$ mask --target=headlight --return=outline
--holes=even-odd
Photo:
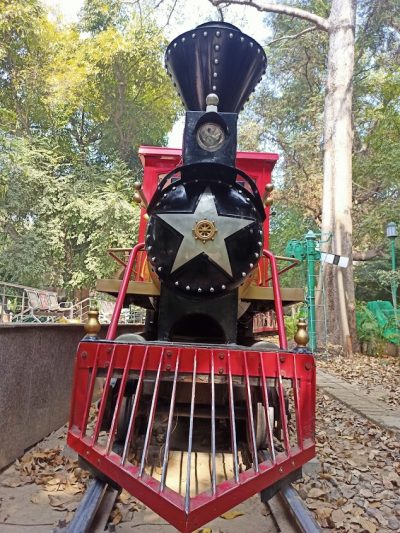
[[[199,127],[196,135],[197,141],[200,147],[205,150],[211,152],[217,151],[221,147],[225,140],[225,134],[221,126],[217,124],[211,123],[205,123]]]

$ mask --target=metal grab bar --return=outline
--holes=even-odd
[[[107,333],[106,340],[114,340],[116,333],[121,312],[125,298],[128,286],[131,276],[136,258],[139,251],[144,248],[144,243],[139,243],[134,246],[131,252],[125,270],[123,278],[115,305],[114,310],[110,324]]]
[[[279,274],[276,262],[275,256],[269,251],[264,249],[263,253],[269,260],[271,268],[271,275],[274,298],[276,319],[277,320],[279,341],[281,349],[287,349],[287,343],[286,332],[284,322],[282,300],[279,281]]]

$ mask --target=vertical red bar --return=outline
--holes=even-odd
[[[303,437],[302,420],[302,416],[299,393],[299,384],[297,372],[297,359],[296,355],[293,356],[294,372],[294,376],[292,381],[294,393],[295,412],[298,443],[300,449],[303,449]]]
[[[127,434],[125,440],[124,447],[122,455],[120,464],[124,466],[127,459],[131,441],[133,437],[134,430],[138,408],[142,390],[147,361],[149,349],[149,346],[147,346],[144,353],[141,367],[139,376],[136,387],[136,391],[134,397],[134,401],[131,412]]]
[[[253,467],[256,473],[259,471],[257,452],[256,440],[256,436],[254,422],[254,418],[252,400],[250,383],[248,367],[247,357],[247,353],[243,352],[244,369],[245,373],[246,393],[247,404],[248,426],[248,430],[250,438],[251,450],[253,457]]]
[[[171,396],[170,406],[165,440],[164,451],[164,455],[162,467],[162,471],[160,483],[160,491],[163,491],[165,488],[168,466],[169,458],[169,454],[170,440],[172,428],[173,416],[175,406],[176,390],[177,386],[179,365],[181,354],[181,348],[179,348],[175,366],[173,385]]]
[[[70,413],[69,430],[74,426],[78,427],[82,419],[86,396],[87,386],[89,379],[89,369],[81,367],[81,353],[79,348],[76,356],[73,380],[73,389],[71,401]]]
[[[262,352],[260,352],[260,362],[262,378],[262,391],[264,406],[265,413],[267,426],[267,430],[268,442],[270,450],[271,459],[272,463],[275,463],[275,451],[274,447],[272,429],[273,425],[273,421],[270,420],[270,418],[268,392],[266,384],[266,376],[264,364],[264,360]]]
[[[146,466],[147,455],[153,428],[158,397],[161,375],[161,370],[164,359],[165,352],[165,348],[163,347],[160,357],[156,376],[154,384],[153,396],[150,409],[148,425],[145,436],[139,472],[140,478],[143,474]]]
[[[117,299],[115,305],[112,317],[107,333],[106,340],[114,340],[116,335],[119,320],[121,312],[126,295],[127,290],[138,251],[144,247],[144,243],[140,243],[135,245],[130,254],[129,259],[127,265],[125,269],[123,280],[122,280]]]
[[[94,387],[97,373],[98,359],[99,352],[100,348],[100,344],[98,344],[96,350],[92,371],[89,387],[88,393],[87,394],[85,406],[81,424],[81,428],[80,436],[81,438],[85,435],[90,408],[92,401]]]
[[[306,371],[310,373],[308,380],[303,371],[302,374],[301,387],[299,392],[300,400],[300,409],[302,413],[301,422],[302,420],[303,438],[315,440],[315,422],[316,400],[316,384],[315,363],[312,356],[310,356],[310,361],[303,362],[305,366],[307,364]]]
[[[236,428],[235,411],[234,400],[233,385],[231,363],[231,353],[232,352],[228,351],[227,358],[228,383],[229,391],[229,407],[231,430],[231,440],[233,461],[234,475],[236,483],[239,483],[239,470],[238,455],[236,435]]]
[[[274,296],[276,319],[277,319],[278,331],[279,340],[281,349],[287,349],[287,343],[285,326],[284,322],[282,301],[279,280],[279,276],[275,258],[273,254],[267,250],[263,250],[264,255],[268,257],[271,267],[271,271],[273,291]]]
[[[113,346],[110,363],[108,369],[101,400],[98,414],[92,438],[92,444],[95,444],[98,438],[104,414],[107,401],[108,394],[110,393],[110,384],[113,373],[114,367],[114,361],[117,345]]]
[[[284,439],[284,444],[286,453],[289,457],[291,454],[290,441],[289,439],[288,424],[286,412],[286,408],[284,392],[282,378],[281,370],[280,366],[279,353],[276,353],[276,357],[278,374],[278,392],[280,408],[281,421]]]
[[[122,400],[124,395],[130,367],[130,366],[133,347],[132,344],[129,348],[119,389],[118,394],[117,401],[113,415],[111,426],[107,443],[106,449],[106,453],[110,453],[110,451],[113,445],[116,431],[117,427],[118,418],[121,406]]]

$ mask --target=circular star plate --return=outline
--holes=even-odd
[[[253,204],[251,195],[241,186],[207,180],[196,180],[188,182],[177,182],[164,189],[161,197],[155,206],[149,221],[146,239],[146,250],[153,269],[164,283],[171,287],[193,294],[214,295],[231,290],[241,284],[255,268],[262,253],[263,239],[262,223],[259,214]],[[202,228],[210,231],[201,233]]]

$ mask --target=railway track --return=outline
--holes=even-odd
[[[98,479],[94,479],[89,486],[84,495],[71,521],[67,526],[55,529],[52,533],[104,533],[107,527],[108,520],[115,503],[118,496],[118,491],[110,486],[105,482]],[[109,528],[108,531],[114,530]]]
[[[270,510],[278,531],[284,533],[317,533],[321,530],[310,512],[305,506],[295,489],[290,484],[279,491],[274,497],[270,499],[266,505]]]
[[[106,531],[115,531],[115,526],[111,525],[107,528],[108,519],[118,495],[118,491],[102,480],[94,479],[88,488],[72,520],[68,526],[56,529],[53,533],[102,533]],[[275,527],[271,532],[292,533],[317,533],[321,530],[310,512],[304,505],[300,497],[292,486],[288,485],[266,503],[270,511]]]

